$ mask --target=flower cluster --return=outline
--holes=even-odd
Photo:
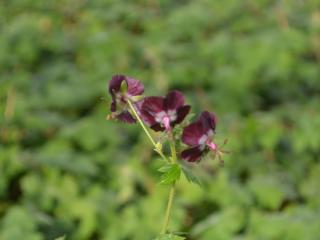
[[[185,104],[185,99],[182,93],[176,90],[169,92],[165,97],[157,96],[143,97],[144,87],[140,81],[123,75],[114,75],[109,84],[109,92],[112,98],[111,107],[111,117],[127,123],[135,123],[138,117],[148,126],[155,131],[162,131],[171,134],[174,127],[178,124],[182,123],[190,111],[190,105]],[[215,115],[207,111],[203,111],[197,120],[184,127],[181,139],[181,141],[190,147],[181,152],[181,158],[189,162],[195,162],[200,161],[202,156],[211,151],[220,158],[223,151],[219,149],[216,143],[214,143],[214,138],[217,120]]]

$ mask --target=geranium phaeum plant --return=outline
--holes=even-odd
[[[179,91],[175,90],[170,92],[165,96],[153,96],[143,97],[144,87],[140,81],[123,75],[114,75],[109,83],[109,93],[111,94],[112,100],[110,108],[111,112],[108,119],[115,119],[129,124],[138,122],[153,145],[154,149],[165,161],[165,165],[158,170],[162,173],[160,183],[171,186],[163,225],[158,240],[174,239],[179,240],[184,238],[168,232],[169,221],[173,204],[173,199],[175,195],[176,183],[179,180],[183,164],[179,161],[178,156],[181,156],[185,163],[191,163],[200,162],[203,156],[211,152],[222,162],[221,155],[226,152],[220,149],[214,140],[217,121],[215,115],[207,111],[203,111],[198,119],[183,128],[182,136],[179,135],[179,131],[173,131],[177,125],[182,125],[190,111],[190,105],[186,104],[183,94]],[[163,142],[155,140],[153,136],[149,132],[148,128],[158,132],[164,132],[165,138],[169,144],[171,152],[170,156],[166,156],[162,149]],[[188,147],[180,153],[177,152],[176,147],[179,140]],[[183,171],[189,181],[195,181],[195,177],[191,175],[190,171]]]

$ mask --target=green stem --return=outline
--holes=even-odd
[[[175,194],[175,183],[172,184],[169,195],[168,202],[166,210],[164,222],[161,232],[161,234],[166,234],[168,227],[171,215],[173,203],[173,201]]]
[[[141,126],[145,133],[146,134],[153,145],[158,154],[165,160],[174,164],[178,163],[177,162],[177,156],[174,138],[172,134],[170,144],[171,153],[171,157],[172,161],[167,159],[167,158],[163,153],[161,149],[159,149],[156,143],[142,121],[135,108],[130,100],[127,101],[129,105],[131,110]],[[173,183],[170,190],[167,206],[165,216],[164,223],[161,232],[161,234],[165,234],[167,231],[171,215],[173,203],[174,198],[176,189],[175,187],[176,183]]]
[[[159,150],[156,143],[147,129],[144,124],[136,110],[133,105],[131,101],[128,99],[127,101],[134,115],[138,121],[140,125],[151,142],[153,146],[159,155],[165,160],[169,162],[169,161],[165,156],[160,149]]]
[[[176,183],[174,182],[171,187],[168,200],[165,216],[164,223],[161,232],[161,234],[165,234],[166,233],[168,228],[172,210],[174,197],[175,195],[176,187]],[[175,164],[177,163],[177,155],[176,151],[175,142],[173,138],[171,142],[170,141],[170,146],[172,159],[172,163]]]
[[[170,147],[172,159],[172,163],[177,163],[177,156],[175,142],[173,138],[172,141],[170,143]]]

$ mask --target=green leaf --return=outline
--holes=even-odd
[[[173,164],[167,164],[163,166],[158,169],[159,172],[165,173],[169,171],[171,169],[172,165]]]
[[[164,234],[166,235],[162,235],[155,239],[153,240],[185,240],[186,238],[181,236],[170,234]]]
[[[202,183],[200,179],[195,175],[194,175],[190,169],[186,167],[182,167],[182,170],[185,176],[188,181],[188,182],[193,183],[201,187],[202,187]]]
[[[181,167],[177,164],[169,164],[165,165],[157,170],[163,173],[161,176],[160,184],[167,185],[174,183],[174,182],[180,178],[181,172]]]
[[[249,183],[249,189],[252,191],[256,198],[259,205],[266,208],[274,210],[280,208],[281,204],[288,194],[286,193],[290,190],[286,189],[286,185],[274,176],[262,175],[253,176]]]
[[[242,207],[233,207],[228,207],[221,211],[213,213],[209,215],[197,223],[193,225],[191,232],[192,235],[198,237],[195,239],[232,239],[231,235],[232,236],[241,229],[242,229],[246,222],[247,213]],[[223,235],[224,237],[219,238]]]

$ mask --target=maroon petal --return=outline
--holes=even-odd
[[[192,123],[185,127],[183,131],[182,137],[182,141],[186,144],[191,146],[195,146],[199,145],[199,141],[206,133],[205,129],[203,127],[202,122],[198,120],[198,121]]]
[[[183,159],[189,162],[193,162],[198,161],[200,160],[202,155],[205,152],[201,150],[199,146],[196,147],[190,148],[183,151],[182,150],[181,156]]]
[[[127,91],[128,95],[133,96],[141,95],[144,91],[144,87],[142,83],[140,81],[133,78],[122,75],[114,75],[109,83],[109,90],[110,94],[115,95],[113,94],[119,92],[121,87],[122,81],[126,81],[127,86],[128,90]]]
[[[114,93],[119,92],[121,87],[122,81],[123,81],[127,78],[123,75],[114,75],[109,83],[109,92],[113,97],[114,95]]]
[[[144,87],[142,83],[139,81],[135,79],[128,77],[126,77],[126,81],[128,86],[128,90],[127,93],[131,96],[135,96],[142,95],[144,91]]]
[[[140,112],[140,116],[143,121],[149,126],[151,126],[155,124],[157,124],[157,123],[154,116],[153,116],[146,111],[142,109]]]
[[[199,119],[202,123],[203,127],[205,130],[207,132],[211,130],[214,131],[216,127],[216,118],[214,114],[207,111],[203,111],[200,116]]]
[[[142,110],[147,112],[151,115],[154,116],[158,113],[164,111],[164,98],[162,97],[157,97],[154,96],[150,97],[146,97],[142,106]]]
[[[184,105],[186,106],[183,106],[179,108],[178,107],[177,114],[177,118],[174,122],[173,125],[181,123],[185,118],[189,112],[191,107],[188,105]]]
[[[134,106],[139,116],[140,115],[141,115],[142,108],[143,102],[144,104],[144,99],[140,100],[136,102],[133,103]]]
[[[183,94],[181,92],[174,90],[176,91],[173,91],[169,92],[165,98],[165,106],[166,110],[174,110],[178,109],[178,108],[183,106],[185,101],[184,98]]]
[[[151,128],[155,131],[157,132],[160,131],[164,131],[165,129],[166,128],[162,127],[160,123],[157,123],[149,127]]]
[[[112,100],[110,108],[111,112],[116,112],[117,108],[117,106],[116,93],[119,92],[121,87],[122,81],[124,81],[126,77],[123,75],[114,75],[109,83],[109,93],[111,94],[112,98]]]
[[[156,123],[153,116],[151,116],[148,112],[144,111],[142,107],[145,100],[146,99],[143,99],[139,101],[134,103],[135,108],[137,112],[137,113],[140,117],[146,124],[150,126],[151,125],[152,125]]]
[[[127,111],[124,111],[122,112],[115,117],[120,121],[131,124],[135,123],[136,121],[131,114]]]

